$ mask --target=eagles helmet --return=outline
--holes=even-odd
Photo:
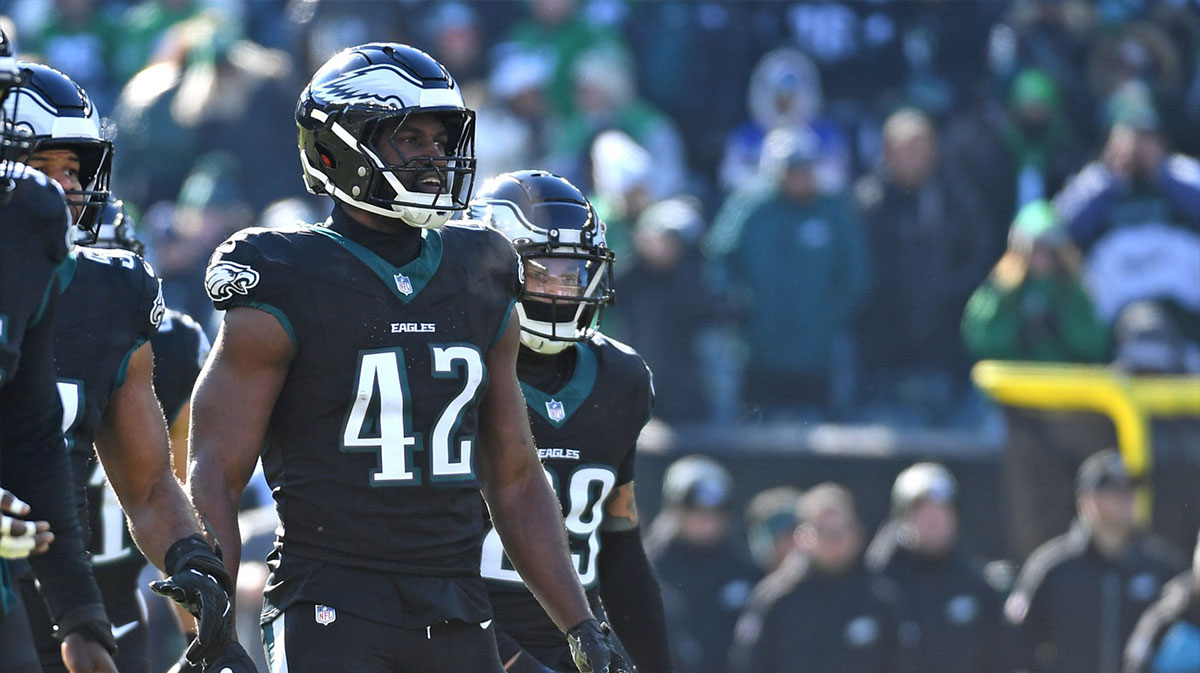
[[[549,354],[560,352],[573,342],[586,340],[593,335],[603,307],[613,302],[614,294],[610,277],[614,254],[606,245],[605,226],[585,196],[565,178],[544,171],[524,170],[499,175],[487,181],[470,204],[471,217],[498,230],[510,239],[521,256],[526,280],[525,289],[516,307],[522,330],[521,342],[533,351]]]
[[[102,209],[94,232],[80,232],[76,237],[75,244],[102,248],[127,250],[140,256],[144,255],[145,245],[135,234],[133,221],[126,210],[123,200],[113,197],[107,201]]]
[[[331,58],[317,72],[301,94],[296,111],[300,156],[306,186],[313,194],[327,194],[342,203],[381,216],[398,219],[417,228],[435,228],[444,224],[453,214],[466,208],[473,184],[475,166],[474,145],[474,112],[465,106],[460,89],[448,71],[427,53],[398,43],[370,43],[344,50]],[[436,113],[446,126],[447,137],[440,156],[405,157],[398,149],[393,135],[410,115]],[[436,175],[441,186],[434,192],[414,191],[404,186],[402,179]],[[384,155],[385,143],[391,143],[401,162],[389,164]]]
[[[65,74],[46,65],[19,61],[20,83],[10,91],[4,102],[4,108],[9,120],[14,123],[16,132],[31,136],[30,152],[59,149],[67,149],[76,153],[80,161],[79,181],[82,186],[79,190],[65,190],[66,203],[79,213],[75,225],[87,231],[94,229],[101,210],[108,199],[113,153],[112,143],[101,135],[100,117],[86,92]]]

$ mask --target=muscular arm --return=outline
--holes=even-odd
[[[633,481],[616,487],[605,504],[605,518],[600,530],[601,548],[598,563],[601,596],[613,628],[621,639],[638,670],[644,673],[665,673],[672,670],[660,589],[641,542]]]
[[[560,630],[565,631],[592,616],[576,573],[569,560],[565,529],[559,503],[546,479],[534,448],[525,405],[516,375],[515,364],[519,340],[519,321],[511,315],[505,333],[487,355],[488,382],[480,410],[481,449],[479,463],[482,487],[495,527],[512,562],[530,589]]]
[[[192,401],[189,463],[187,489],[209,532],[221,546],[225,567],[235,583],[241,552],[241,540],[237,517],[241,494],[252,473],[262,445],[273,408],[287,374],[293,352],[290,337],[275,317],[253,308],[233,308],[226,313],[211,356],[198,378]]]
[[[95,446],[106,475],[128,517],[134,538],[145,556],[162,570],[166,551],[177,540],[201,532],[190,503],[171,469],[166,424],[152,385],[153,354],[150,343],[138,347],[130,359],[124,383],[113,393],[96,437]]]

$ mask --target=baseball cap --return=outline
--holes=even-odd
[[[1094,492],[1098,490],[1114,488],[1131,488],[1137,486],[1137,481],[1129,474],[1119,453],[1116,449],[1109,448],[1096,453],[1086,459],[1081,465],[1077,473],[1077,492],[1081,494]]]

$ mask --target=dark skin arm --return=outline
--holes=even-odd
[[[150,343],[139,346],[130,359],[125,382],[113,394],[96,435],[95,446],[106,475],[129,520],[136,542],[147,558],[162,570],[167,549],[177,540],[200,532],[200,527],[192,508],[172,470],[166,423],[152,384],[153,355]]]
[[[221,546],[225,568],[235,583],[241,554],[241,539],[237,517],[242,492],[252,473],[265,437],[270,416],[287,375],[293,353],[292,342],[281,324],[270,314],[251,308],[234,308],[226,313],[210,358],[199,375],[192,399],[189,464],[187,488],[210,533]]]
[[[505,333],[487,355],[488,382],[479,412],[480,451],[477,464],[483,491],[496,529],[511,560],[527,585],[559,629],[564,632],[592,616],[576,572],[570,563],[561,507],[546,478],[534,447],[524,399],[519,387],[515,366],[519,342],[519,322],[514,315],[510,317]]]

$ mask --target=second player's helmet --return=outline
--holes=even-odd
[[[68,205],[77,207],[80,214],[76,225],[85,230],[92,230],[108,197],[113,155],[113,144],[102,136],[100,116],[85,91],[65,74],[46,65],[20,61],[21,80],[4,100],[4,111],[17,132],[30,138],[33,152],[66,148],[77,154],[80,161],[79,181],[81,189],[64,190]]]
[[[474,113],[466,107],[458,84],[440,63],[421,50],[397,43],[371,43],[347,49],[334,56],[318,70],[300,96],[296,112],[301,163],[307,189],[314,194],[326,194],[343,203],[377,215],[398,219],[414,227],[431,228],[441,226],[457,211],[466,209],[474,176]],[[410,157],[400,163],[388,163],[379,147],[391,138],[381,137],[411,116],[431,112],[443,120],[447,133],[443,156]],[[437,172],[442,187],[435,193],[412,191],[404,186],[401,176],[431,172]]]
[[[144,254],[145,244],[135,236],[133,221],[126,209],[123,200],[114,197],[109,199],[102,210],[94,234],[83,233],[75,239],[75,244],[103,248],[127,250],[140,256]]]
[[[522,343],[538,353],[561,352],[573,342],[589,339],[594,333],[602,308],[614,300],[610,275],[614,254],[606,245],[604,224],[584,195],[565,178],[544,171],[526,170],[498,175],[485,183],[471,202],[471,217],[495,228],[511,240],[522,258],[526,279],[526,288],[516,308],[522,329]]]

